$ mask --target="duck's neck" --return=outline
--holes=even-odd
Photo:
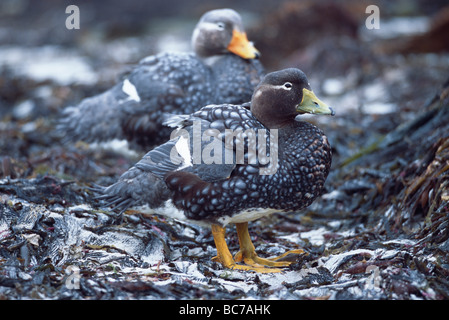
[[[210,67],[211,67],[215,64],[220,60],[224,57],[223,56],[222,54],[220,54],[216,55],[208,56],[204,57],[200,57],[204,64]]]
[[[262,113],[260,114],[255,114],[256,117],[263,125],[269,129],[288,130],[286,131],[293,129],[297,126],[297,121],[295,121],[294,115],[288,116],[284,116],[281,111],[277,113],[273,113],[267,114]]]
[[[262,79],[263,70],[259,65],[257,61],[251,60],[246,60],[230,53],[219,56],[214,62],[211,68],[215,81],[216,99],[231,104],[239,104],[250,101],[255,87]],[[216,104],[216,101],[211,102]]]

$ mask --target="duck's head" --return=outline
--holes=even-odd
[[[231,9],[218,9],[209,11],[202,16],[194,30],[192,37],[192,46],[197,55],[206,58],[222,54],[227,52],[231,52],[245,59],[254,59],[260,56],[259,52],[248,39],[244,30],[241,17],[237,12]]]
[[[267,74],[254,91],[251,102],[251,111],[259,121],[269,128],[281,128],[293,122],[298,114],[310,113],[311,114],[317,114],[334,115],[334,111],[327,105],[315,96],[311,88],[306,76],[301,70],[294,68],[290,68],[274,72]]]

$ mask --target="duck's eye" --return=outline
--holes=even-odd
[[[218,21],[217,26],[220,30],[224,30],[225,28],[225,24],[221,22],[219,22]]]
[[[288,82],[286,82],[285,84],[284,82],[283,88],[287,90],[291,90],[292,86],[293,87],[292,83]]]

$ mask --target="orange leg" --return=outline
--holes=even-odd
[[[271,267],[285,267],[289,266],[292,262],[283,259],[290,255],[296,255],[305,253],[303,250],[292,250],[285,253],[280,256],[273,258],[267,259],[261,258],[256,254],[255,249],[250,237],[248,230],[248,223],[240,223],[236,225],[240,246],[240,251],[234,256],[237,262],[243,261],[248,265],[259,265]]]
[[[212,225],[212,232],[217,250],[217,256],[213,258],[213,260],[219,262],[226,268],[249,271],[255,271],[261,273],[270,273],[281,272],[282,269],[271,267],[284,267],[288,266],[292,263],[288,261],[279,261],[291,254],[301,254],[305,252],[302,250],[295,250],[287,252],[278,257],[270,259],[265,259],[258,257],[255,251],[255,248],[250,238],[248,230],[248,223],[239,223],[236,224],[240,247],[240,251],[235,256],[235,261],[233,258],[226,243],[225,236],[225,230],[223,227],[216,225]],[[238,264],[235,262],[244,262],[245,265]]]

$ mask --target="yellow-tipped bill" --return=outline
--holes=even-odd
[[[303,92],[303,97],[301,102],[296,109],[298,113],[321,114],[326,115],[333,115],[336,113],[327,104],[318,99],[314,93],[304,87]]]
[[[236,30],[233,30],[233,36],[229,45],[227,49],[231,52],[245,59],[253,59],[259,57],[260,53],[247,38],[246,32],[240,32]]]

